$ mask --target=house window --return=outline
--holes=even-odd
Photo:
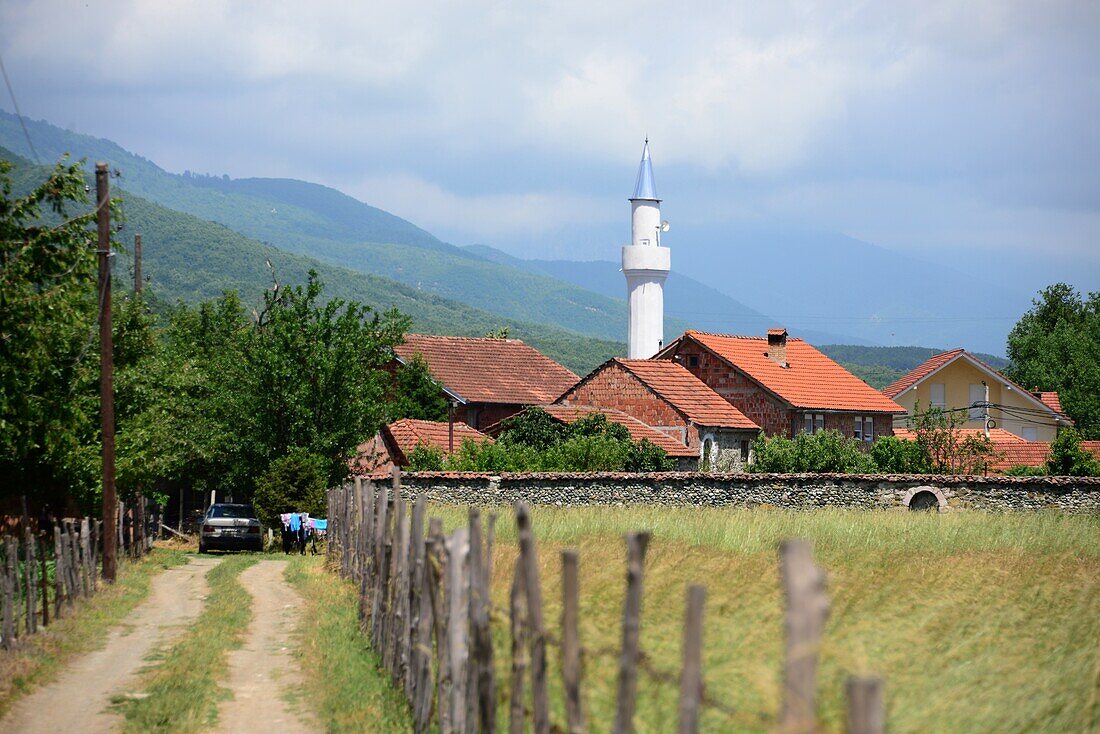
[[[984,416],[985,386],[981,384],[969,384],[970,409],[968,415],[969,420],[982,420]]]
[[[743,464],[749,461],[751,446],[751,442],[748,440],[740,440],[740,457]]]
[[[699,357],[696,355],[690,355],[688,358],[688,362],[690,367],[698,367],[699,363]]]
[[[874,438],[874,421],[872,416],[855,416],[854,421],[853,438],[858,441],[873,442]]]
[[[944,383],[930,383],[930,399],[931,407],[936,408],[946,408],[945,393],[945,387]]]
[[[804,416],[804,432],[811,434],[823,431],[824,429],[824,414],[805,413]]]

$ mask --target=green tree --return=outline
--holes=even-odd
[[[412,450],[408,456],[408,464],[406,469],[410,471],[440,471],[444,469],[445,461],[445,456],[442,450],[434,446],[418,445]]]
[[[17,492],[33,491],[58,496],[73,494],[89,503],[97,486],[99,464],[96,323],[96,233],[88,228],[96,213],[88,201],[82,166],[61,160],[40,183],[32,183],[26,196],[13,196],[11,164],[0,160],[0,485]]]
[[[1081,447],[1081,433],[1072,427],[1060,431],[1051,445],[1051,452],[1046,465],[1047,474],[1061,476],[1100,476],[1100,464],[1093,455]]]
[[[541,451],[557,444],[566,438],[568,428],[540,407],[534,406],[504,420],[501,425],[501,431],[499,439],[501,443],[527,446]]]
[[[286,456],[276,459],[256,481],[253,496],[253,504],[261,520],[267,525],[275,525],[280,514],[292,512],[305,512],[319,517],[325,513],[325,490],[328,485],[329,460],[325,457],[312,454],[302,448],[294,448]]]
[[[414,354],[412,358],[396,370],[394,385],[394,393],[389,412],[389,420],[393,421],[405,418],[434,421],[448,420],[449,404],[439,384],[433,379],[427,364],[422,355]]]
[[[914,412],[916,443],[927,458],[928,467],[932,472],[946,474],[963,474],[974,475],[986,473],[996,458],[997,454],[991,440],[983,435],[964,434],[960,429],[964,421],[962,412],[932,407],[922,411],[918,401]]]
[[[1008,337],[1008,355],[1013,364],[1006,371],[1011,378],[1028,389],[1058,391],[1063,408],[1075,422],[1082,435],[1087,438],[1100,438],[1100,293],[1090,293],[1086,300],[1072,287],[1064,283],[1057,283],[1043,290],[1030,309],[1013,328]]]
[[[929,472],[931,467],[928,455],[916,441],[900,439],[894,436],[881,437],[873,443],[870,452],[871,457],[880,472],[895,474],[916,474]]]

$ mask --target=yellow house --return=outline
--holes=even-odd
[[[1072,421],[1062,412],[1057,393],[1050,392],[1035,394],[1028,391],[964,350],[958,349],[936,355],[882,391],[913,415],[919,403],[923,411],[930,407],[937,407],[956,412],[965,419],[963,428],[984,428],[988,419],[990,428],[1001,428],[1028,441],[1052,442],[1060,427],[1072,425]]]

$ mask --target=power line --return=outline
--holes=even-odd
[[[31,139],[23,117],[20,110],[14,93],[13,88],[3,63],[2,55],[0,55],[0,72],[3,76],[6,85],[16,114],[18,118],[28,145],[37,164],[41,166],[41,161]]]

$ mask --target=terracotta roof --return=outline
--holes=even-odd
[[[759,426],[714,391],[680,364],[667,360],[614,359],[616,363],[620,364],[694,423],[700,426],[759,430]]]
[[[1041,467],[1049,456],[1050,446],[1048,442],[1028,441],[1004,429],[995,428],[990,430],[990,438],[997,456],[990,466],[990,471],[1001,472],[1018,465]],[[968,436],[979,436],[984,434],[984,430],[979,428],[960,428],[956,430],[962,439]],[[894,429],[894,435],[904,440],[916,440],[916,431],[909,429]]]
[[[1060,403],[1060,397],[1058,391],[1044,391],[1036,394],[1042,403],[1056,412],[1064,415],[1064,411]]]
[[[423,356],[434,378],[468,403],[496,403],[518,405],[532,405],[552,402],[579,380],[577,375],[522,341],[509,339],[478,338],[408,334],[404,343],[393,349],[400,358],[407,360],[417,353]]]
[[[449,446],[449,423],[410,419],[401,419],[382,428],[406,457],[418,446],[425,446],[437,448],[447,454]],[[465,439],[470,439],[478,442],[493,441],[490,437],[464,423],[454,422],[454,444],[456,451]]]
[[[966,350],[960,348],[941,353],[933,356],[881,391],[889,398],[896,397],[922,379],[942,367]]]
[[[786,367],[781,366],[766,355],[768,344],[766,337],[725,335],[690,330],[684,333],[684,338],[692,338],[794,407],[804,409],[905,413],[905,409],[867,384],[800,338],[786,338]]]
[[[663,449],[669,456],[680,457],[699,457],[699,450],[691,448],[665,433],[617,409],[591,406],[555,404],[542,406],[545,411],[555,418],[565,423],[572,423],[588,415],[595,413],[604,413],[609,421],[622,425],[628,430],[632,440],[637,442],[645,439]]]

